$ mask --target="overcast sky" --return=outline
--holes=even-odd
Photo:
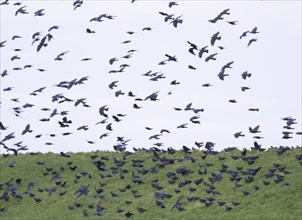
[[[172,147],[178,149],[184,146],[196,148],[195,142],[214,142],[216,151],[227,147],[250,148],[255,141],[267,148],[271,146],[301,146],[301,135],[294,134],[301,131],[301,1],[177,1],[178,5],[169,7],[169,1],[150,1],[138,0],[133,3],[129,1],[84,1],[82,5],[74,10],[73,1],[22,1],[21,5],[13,5],[18,1],[10,1],[0,6],[1,21],[0,42],[6,41],[0,49],[1,56],[0,73],[7,71],[7,76],[1,76],[1,122],[7,129],[1,131],[1,141],[5,136],[14,132],[15,138],[5,141],[6,146],[15,148],[14,144],[20,141],[31,151],[49,152],[74,151],[113,150],[113,145],[117,144],[117,137],[122,137],[126,140],[131,139],[128,143],[127,149],[152,147],[156,143],[162,143],[161,149]],[[89,75],[87,80],[68,89],[55,86],[62,81],[78,80]],[[208,51],[200,59],[195,49],[196,56],[188,52],[190,46],[187,41],[196,45],[199,49],[208,45]],[[173,18],[179,17],[183,22],[174,27],[170,19],[167,23],[159,12],[174,14]],[[99,108],[105,105],[109,108],[107,123],[95,125],[106,117],[99,115]],[[67,118],[73,122],[63,129],[58,122],[62,120],[61,111],[68,111]],[[294,130],[283,129],[287,122],[280,119],[289,116],[296,119],[297,124],[291,126]],[[151,77],[142,76],[149,71],[159,72],[165,77],[152,82]],[[61,103],[51,101],[55,94],[61,94],[74,101]],[[158,91],[157,101],[136,101],[135,98],[144,98]],[[54,37],[37,52],[38,45],[48,33]],[[224,69],[226,75],[223,81],[217,76],[223,66],[232,61],[231,68]],[[209,22],[226,9],[230,11],[215,23]],[[168,58],[165,54],[177,57],[177,62],[169,61],[164,65],[158,64]],[[190,102],[193,109],[204,109],[204,112],[195,113],[191,110],[187,111],[183,110]],[[111,15],[113,19],[103,17],[100,22],[89,20],[103,14]],[[254,134],[249,132],[249,127],[260,125],[260,133]],[[75,106],[75,101],[85,97],[88,107],[81,105]],[[170,133],[163,133],[158,140],[149,138],[153,135],[160,134],[161,129],[167,129]],[[217,31],[222,38],[211,45],[211,38]],[[284,131],[292,131],[291,139],[282,139]],[[111,116],[125,113],[120,122],[116,122]],[[20,135],[28,123],[33,132]],[[119,70],[121,64],[128,64],[122,72],[108,73],[112,70]],[[200,116],[200,124],[189,121],[192,116]],[[204,61],[208,56],[216,53],[217,60]],[[252,76],[243,80],[241,74],[247,70]],[[240,39],[241,34],[247,31],[251,32],[257,26],[257,34],[248,33]],[[47,87],[35,96],[29,94],[42,87]],[[14,13],[23,6],[28,14]],[[35,16],[35,12],[43,8],[44,16]],[[61,53],[67,52],[60,61],[54,59]],[[41,32],[35,43],[32,35],[37,32]],[[21,114],[15,114],[14,107],[21,107]],[[114,81],[118,81],[112,90],[107,86]],[[234,134],[241,131],[244,137],[235,138]],[[108,61],[115,56],[118,60],[111,65]],[[126,94],[116,97],[115,92],[119,90]],[[35,105],[29,109],[22,106],[27,103]],[[76,130],[83,125],[87,125],[88,130]],[[112,122],[112,131],[107,130],[106,126]],[[59,114],[49,117],[56,108]],[[187,128],[177,128],[180,124],[187,124]],[[60,28],[48,31],[54,24]],[[108,137],[100,138],[103,133],[109,133]],[[181,84],[175,85],[169,84],[174,80]],[[137,104],[141,109],[133,109],[133,104]],[[249,108],[259,108],[259,111],[249,111]],[[127,96],[131,90],[136,97]],[[234,26],[226,21],[237,21]],[[251,88],[242,92],[242,86]],[[50,118],[47,122],[39,121],[44,118]],[[230,103],[230,99],[235,99],[238,103]],[[131,58],[121,58],[130,53]],[[196,70],[189,69],[188,65],[194,66]],[[150,26],[152,31],[142,29]],[[247,46],[251,39],[257,40]],[[87,33],[87,28],[96,33]],[[92,58],[87,61],[80,61],[84,58]],[[255,140],[256,135],[264,138]],[[204,87],[207,82],[213,86]],[[20,59],[12,59],[16,54]],[[11,39],[16,35],[22,38]],[[18,97],[19,102],[11,101]],[[64,136],[67,131],[73,134]],[[95,142],[90,145],[86,140]],[[8,87],[13,87],[10,91],[6,91]],[[50,111],[41,111],[47,107]],[[33,67],[24,68],[25,64]],[[183,109],[178,112],[174,108]],[[153,128],[148,131],[145,127]],[[43,73],[37,69],[44,69]],[[132,35],[126,32],[133,31]]]

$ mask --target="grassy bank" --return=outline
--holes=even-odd
[[[40,154],[21,154],[17,156],[11,155],[0,158],[1,179],[0,196],[1,219],[123,219],[127,218],[136,219],[302,219],[302,170],[301,162],[295,157],[302,153],[301,148],[294,148],[278,154],[276,149],[270,149],[264,152],[252,151],[243,152],[238,150],[207,155],[202,151],[193,151],[189,153],[178,151],[174,153],[152,152],[136,152],[132,154],[99,151],[88,153],[68,153],[64,157],[54,153]]]

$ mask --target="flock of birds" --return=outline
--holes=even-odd
[[[9,122],[5,118],[1,118],[0,126],[1,134],[0,146],[8,153],[13,152],[16,156],[20,151],[28,151],[31,147],[22,142],[22,137],[30,135],[37,139],[45,137],[50,137],[75,135],[73,131],[68,131],[68,128],[74,128],[77,132],[91,130],[96,130],[90,125],[86,124],[75,127],[74,122],[78,119],[69,117],[69,112],[74,108],[84,107],[85,108],[97,108],[96,113],[100,119],[94,126],[103,125],[107,131],[99,136],[100,140],[114,134],[114,128],[126,118],[127,114],[122,112],[116,113],[110,111],[110,106],[104,105],[97,107],[89,105],[89,98],[73,98],[65,96],[62,90],[69,91],[78,86],[83,86],[92,77],[88,75],[80,78],[76,78],[69,80],[64,80],[55,85],[61,92],[52,95],[51,102],[52,108],[41,107],[40,109],[46,117],[42,118],[37,118],[37,122],[41,123],[41,127],[54,123],[61,133],[45,134],[42,130],[38,131],[33,129],[30,123],[24,125],[24,129],[21,133],[21,139],[16,143],[12,143],[19,134],[9,129]],[[117,79],[108,84],[108,89],[112,91],[115,97],[128,96],[134,112],[144,108],[144,102],[155,102],[160,100],[161,96],[161,91],[155,91],[145,96],[140,95],[128,90],[119,88],[120,79],[118,78],[120,73],[126,73],[130,65],[122,61],[131,59],[136,53],[140,53],[135,49],[129,49],[127,53],[121,56],[108,58],[108,62],[110,66],[118,66],[107,72],[115,75]],[[207,110],[202,107],[195,107],[192,102],[185,104],[185,107],[173,107],[175,111],[186,111],[190,116],[188,121],[180,124],[175,128],[164,128],[149,137],[150,142],[155,140],[151,148],[156,150],[160,147],[164,147],[164,143],[159,140],[165,135],[171,134],[173,129],[182,129],[187,128],[190,124],[201,125],[200,114]],[[15,55],[10,58],[11,62],[17,64],[12,70],[2,69],[1,74],[1,85],[2,89],[1,93],[6,96],[14,91],[14,86],[3,87],[6,85],[5,78],[14,75],[16,71],[23,71],[26,69],[34,69],[34,65],[28,64],[20,66],[22,59],[21,53],[23,48],[14,48],[14,42],[24,37],[17,35],[13,35],[11,40],[7,39],[0,42],[0,49],[7,47],[12,47]],[[217,44],[222,38],[221,33],[218,31],[212,35],[209,40],[209,44],[199,45],[187,40],[189,54],[198,57],[206,62],[213,62],[217,59],[218,53],[212,50],[217,48],[222,51],[226,48]],[[57,40],[56,33],[65,28],[58,25],[48,27],[47,31],[39,31],[32,34],[32,45],[38,53],[51,47],[54,41]],[[15,16],[22,18],[22,16],[34,16],[36,17],[47,16],[47,10],[41,9],[32,12],[27,6],[20,2],[11,3],[7,0],[0,3],[2,10],[11,5],[16,8],[15,12]],[[9,100],[17,105],[9,110],[17,117],[22,118],[24,122],[23,113],[33,108],[39,108],[40,103],[30,103],[19,98],[12,98]],[[294,132],[294,126],[298,121],[292,117],[286,117],[281,119],[285,121],[283,135],[282,139],[289,139],[296,135],[301,135],[302,131]],[[164,21],[176,28],[180,28],[184,24],[182,15],[177,15],[160,11],[159,14],[164,17]],[[256,43],[259,32],[258,28],[255,27],[242,33],[239,37],[240,40],[248,39],[246,43],[247,47],[250,47]],[[141,75],[153,82],[160,81],[169,77],[160,71],[154,71],[150,70]],[[116,143],[113,147],[115,151],[125,151],[127,146],[133,137],[127,138],[119,134]],[[228,70],[233,68],[234,61],[230,61],[221,67],[221,69],[217,75],[222,82],[229,76]],[[107,14],[101,14],[101,15],[90,18],[89,23],[94,22],[106,22],[116,19],[118,16]],[[213,24],[224,21],[230,14],[230,9],[225,9],[216,16],[208,21]],[[166,53],[163,60],[158,63],[159,67],[179,62],[176,55],[171,55]],[[254,135],[253,139],[262,139],[260,125],[255,126],[249,126],[249,133]],[[43,86],[32,90],[30,97],[41,96],[50,86]],[[70,51],[64,51],[59,53],[53,60],[57,62],[63,62],[67,55],[72,52],[72,48]],[[196,140],[195,145],[199,148],[216,145],[212,141],[201,142]],[[74,10],[80,10],[83,4],[83,0],[77,0],[73,2]],[[169,84],[170,88],[180,86],[181,82],[174,78]],[[245,70],[241,75],[243,80],[247,80],[253,75]],[[245,136],[244,132],[239,131],[234,134],[234,138],[240,138]],[[178,7],[178,2],[169,2],[168,8]],[[96,31],[86,27],[86,33],[89,35],[95,34]],[[233,26],[237,25],[238,21],[232,20],[226,20],[228,24]],[[151,26],[146,26],[141,30],[146,32],[154,30]],[[84,57],[80,62],[89,62],[94,58],[88,57]],[[98,144],[97,140],[87,140],[87,144]],[[240,91],[244,92],[250,88],[246,86],[242,86]],[[212,83],[204,83],[201,87],[211,87]],[[250,108],[248,111],[258,112],[260,108]],[[45,146],[56,145],[50,141],[46,141]],[[188,65],[188,69],[193,70],[198,69],[192,65]],[[121,44],[131,44],[132,40],[126,40]],[[41,73],[47,70],[43,68],[35,68]],[[229,103],[238,103],[236,99],[229,99]],[[128,31],[127,35],[133,35],[137,33],[133,31]],[[146,126],[146,130],[153,130],[152,127]],[[63,109],[61,103],[65,103],[66,109]],[[142,148],[132,148],[136,151],[142,150]],[[255,140],[255,145],[260,146]],[[173,95],[171,92],[167,95]]]
[[[133,154],[127,147],[133,137],[127,138],[122,135],[118,134],[112,148],[120,153],[121,158],[112,157],[108,155],[91,155],[91,163],[98,172],[99,177],[103,180],[96,185],[84,184],[92,179],[96,179],[95,172],[83,170],[71,156],[61,150],[60,157],[67,158],[65,162],[58,167],[49,167],[46,161],[38,160],[35,165],[43,167],[39,175],[49,179],[47,186],[41,185],[34,181],[23,183],[21,178],[12,178],[0,183],[0,200],[7,202],[14,200],[21,200],[28,195],[37,204],[43,202],[46,196],[50,197],[56,194],[61,197],[71,193],[76,197],[74,203],[67,204],[69,211],[81,208],[83,216],[105,216],[107,208],[94,202],[86,204],[79,202],[78,198],[100,199],[111,197],[117,201],[122,193],[130,192],[134,199],[145,198],[135,187],[140,185],[144,185],[155,191],[153,200],[157,208],[182,211],[186,210],[184,203],[189,204],[198,202],[205,207],[218,206],[228,211],[240,206],[242,201],[222,201],[217,198],[220,194],[216,187],[223,180],[227,179],[234,184],[233,190],[245,197],[276,183],[283,187],[287,187],[291,184],[286,179],[287,175],[292,173],[284,165],[273,162],[270,168],[266,170],[261,184],[255,183],[252,191],[245,188],[248,184],[253,184],[263,167],[251,167],[259,157],[251,154],[245,149],[238,153],[237,148],[231,147],[225,148],[224,152],[232,152],[231,158],[219,157],[219,161],[210,162],[206,159],[208,155],[218,154],[214,149],[215,143],[211,141],[194,141],[194,147],[183,146],[181,150],[183,153],[178,159],[171,156],[177,152],[175,148],[165,146],[161,139],[165,135],[171,135],[174,129],[184,129],[191,125],[201,125],[200,116],[207,109],[195,105],[191,102],[181,107],[172,107],[173,111],[187,112],[189,118],[187,122],[181,123],[175,128],[163,128],[149,136],[148,145],[152,142],[150,147],[132,147],[133,151],[140,151],[151,154],[150,161],[137,159],[133,160],[129,159]],[[89,98],[75,97],[68,97],[62,91],[71,91],[76,87],[85,85],[92,77],[89,75],[61,81],[54,85],[60,92],[49,97],[52,108],[41,107],[39,103],[32,103],[19,98],[10,99],[16,106],[10,109],[13,115],[24,122],[24,112],[39,108],[45,117],[36,119],[41,126],[56,125],[56,133],[43,133],[43,129],[36,130],[30,123],[26,123],[20,134],[10,129],[9,121],[1,117],[0,126],[1,135],[0,146],[4,157],[10,157],[10,153],[17,155],[21,152],[28,152],[32,143],[23,143],[22,136],[33,136],[34,140],[52,137],[76,135],[73,130],[80,132],[95,130],[96,126],[104,126],[106,132],[99,135],[99,141],[93,140],[87,140],[86,144],[97,145],[105,138],[114,133],[114,129],[127,118],[127,114],[123,112],[113,112],[110,105],[104,104],[97,107],[91,105]],[[149,102],[155,103],[161,99],[162,95],[161,91],[156,90],[145,96],[138,94],[134,91],[120,88],[121,81],[119,77],[121,73],[125,74],[131,65],[123,61],[134,58],[139,51],[135,49],[129,49],[127,53],[120,56],[108,58],[108,65],[115,67],[107,72],[117,78],[108,84],[108,88],[115,98],[123,96],[128,98],[133,111],[140,111],[145,108],[144,103]],[[14,43],[25,36],[13,35],[10,39],[0,40],[0,50],[6,47],[12,47],[15,54],[9,60],[17,65],[10,70],[1,69],[1,92],[6,95],[14,91],[14,86],[2,87],[6,84],[5,78],[14,75],[16,71],[24,71],[28,69],[41,72],[47,71],[47,67],[43,68],[36,68],[31,64],[25,64],[21,66],[23,48],[15,48]],[[206,44],[201,45],[187,40],[187,53],[202,60],[206,63],[215,61],[219,55],[217,50],[222,51],[227,48],[218,44],[223,37],[219,31],[214,33]],[[37,54],[47,50],[58,39],[56,33],[65,28],[59,25],[54,25],[45,30],[32,33],[32,44]],[[95,125],[86,124],[75,126],[77,119],[70,116],[70,112],[74,108],[82,108],[85,113],[85,108],[94,108],[99,120]],[[20,2],[5,0],[0,3],[0,7],[16,7],[15,16],[22,18],[22,16],[47,16],[47,9],[32,11],[27,6]],[[176,14],[159,11],[159,16],[163,16],[163,22],[174,28],[181,28],[185,23],[183,15]],[[290,117],[284,117],[282,139],[289,139],[296,135],[302,135],[300,131],[294,132],[297,119]],[[246,40],[246,46],[250,47],[257,42],[259,31],[256,26],[240,34],[237,38],[242,41]],[[250,150],[260,152],[267,150],[258,143],[258,139],[262,139],[260,125],[248,126],[248,132],[253,135],[254,143]],[[141,75],[152,83],[170,78],[161,71],[150,70]],[[126,200],[123,207],[117,206],[115,211],[129,217],[133,216],[132,200]],[[177,55],[165,53],[162,59],[158,64],[158,68],[179,62]],[[219,80],[223,81],[229,76],[228,72],[236,61],[231,61],[222,66],[217,76]],[[89,18],[88,22],[108,22],[118,17],[107,13]],[[106,187],[106,179],[113,179],[117,181],[130,180],[123,188],[114,189]],[[230,9],[226,9],[207,21],[212,24],[223,21],[231,14]],[[30,97],[43,96],[43,92],[54,86],[42,86],[31,91]],[[178,163],[182,165],[188,161],[198,164],[193,171],[183,165],[174,170],[169,168],[174,164]],[[72,49],[60,53],[52,59],[57,62],[63,62]],[[246,166],[228,167],[227,160],[243,160]],[[164,180],[174,187],[174,194],[167,193],[162,185]],[[84,0],[77,0],[72,3],[73,10],[81,10]],[[196,147],[204,152],[199,158],[192,157],[191,153]],[[182,82],[174,78],[167,86],[172,87],[181,86]],[[279,156],[291,148],[281,146],[275,150]],[[247,80],[253,75],[249,72],[245,71],[241,74],[242,80]],[[234,138],[243,138],[246,134],[242,130],[233,134]],[[137,213],[143,213],[148,211],[148,207],[136,206]],[[166,172],[166,180],[158,179],[159,169]],[[72,184],[78,186],[77,191],[69,192],[65,188]],[[93,35],[97,32],[92,28],[86,28],[86,35]],[[10,169],[18,166],[15,160],[5,165]],[[152,26],[146,26],[140,31],[147,32],[154,31]],[[178,2],[169,2],[167,6],[171,9],[178,6]],[[151,175],[154,179],[149,183],[143,178],[146,174]],[[228,25],[236,26],[239,21],[233,20],[227,20]],[[72,183],[65,179],[71,172],[74,178]],[[205,192],[207,197],[195,196],[197,191]],[[94,58],[88,57],[83,57],[80,62],[89,62]],[[302,154],[295,154],[296,159],[302,164]],[[167,206],[166,202],[177,197],[171,207]],[[219,163],[220,170],[212,170],[214,163]],[[188,64],[187,68],[192,71],[197,70],[195,66]],[[19,185],[27,184],[26,191],[21,191]],[[0,214],[7,212],[7,207],[0,207]],[[136,35],[136,31],[127,31],[128,36]],[[241,92],[251,89],[246,86],[241,86]],[[46,141],[45,146],[57,145],[50,141]],[[206,88],[214,85],[205,82],[202,87]],[[124,40],[122,44],[131,44],[133,40]],[[247,111],[259,112],[259,108],[251,108]],[[143,128],[152,132],[153,128],[147,125]],[[229,103],[238,103],[236,99],[228,99]],[[183,196],[185,191],[192,196]],[[33,156],[39,153],[30,152]],[[146,162],[152,165],[147,167]]]
[[[263,167],[256,163],[265,156],[256,152],[262,152],[261,147],[256,144],[252,152],[246,149],[239,151],[235,148],[227,148],[223,150],[228,154],[212,157],[219,152],[213,151],[213,145],[208,144],[206,150],[198,151],[201,155],[193,154],[191,149],[185,147],[180,151],[170,148],[164,152],[154,149],[143,151],[148,154],[139,159],[132,158],[136,154],[128,151],[113,155],[103,152],[103,154],[92,153],[84,155],[89,157],[86,166],[79,165],[80,159],[63,152],[51,159],[42,160],[38,153],[30,153],[36,162],[30,165],[36,178],[26,182],[26,173],[20,176],[3,178],[0,184],[0,200],[4,201],[0,211],[0,215],[11,209],[4,206],[12,201],[23,202],[29,200],[38,205],[52,197],[62,198],[70,195],[64,208],[70,212],[82,213],[82,217],[93,216],[109,216],[108,212],[115,212],[128,218],[131,216],[158,209],[183,212],[190,206],[194,206],[206,208],[217,207],[228,212],[241,206],[245,202],[245,198],[277,186],[283,188],[291,187],[292,181],[287,177],[294,174],[291,169],[296,161],[302,165],[302,153],[297,153],[291,162],[286,161],[286,165],[279,161],[283,154],[291,148],[281,147],[271,150],[276,157],[271,161],[265,158],[266,163]],[[20,163],[13,161],[3,166],[3,170],[8,169],[20,169]],[[225,197],[221,190],[222,185],[233,188],[228,189],[236,199]],[[144,194],[141,187],[145,188],[148,193]],[[57,164],[49,163],[56,158]],[[254,199],[255,204],[260,201]]]

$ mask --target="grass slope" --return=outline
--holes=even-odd
[[[300,148],[290,149],[278,156],[276,149],[272,148],[264,152],[248,151],[244,158],[239,150],[228,152],[221,152],[215,155],[208,155],[203,159],[205,152],[195,150],[190,154],[178,151],[173,154],[158,152],[156,156],[149,152],[136,152],[127,156],[123,153],[107,152],[100,151],[88,153],[69,153],[70,158],[51,153],[34,155],[28,154],[22,154],[15,156],[0,157],[1,178],[0,183],[0,199],[0,219],[126,219],[126,213],[130,214],[130,219],[288,219],[301,219],[302,195],[302,181],[301,162],[294,156],[302,153]],[[155,191],[171,195],[170,198],[156,199],[164,204],[166,208],[161,208],[156,204]],[[177,178],[174,183],[169,184],[167,172],[173,172]],[[76,192],[81,186],[89,190],[78,198]],[[210,181],[211,173],[218,178],[222,174],[223,178],[220,182]],[[185,180],[192,181],[179,189],[179,183]],[[180,201],[179,207],[186,210],[180,211],[172,206],[178,201]],[[237,172],[237,180],[231,181],[230,177],[233,172]],[[154,182],[163,189],[156,189],[150,185]],[[99,198],[92,197],[97,194],[95,188],[101,190]],[[197,186],[193,181],[199,179],[204,180]],[[97,211],[97,207],[103,216],[93,216]],[[56,189],[50,196],[46,189]],[[143,208],[147,211],[142,213],[138,212],[137,208]],[[245,182],[248,177],[255,179],[250,183]],[[225,205],[219,206],[218,201],[225,201]],[[251,194],[244,196],[242,190],[247,191]],[[239,206],[234,206],[231,202],[240,202]],[[256,156],[253,164],[249,165],[247,161],[251,161]],[[118,207],[124,211],[120,213],[116,212]],[[15,161],[13,168],[7,165]],[[29,182],[34,182],[33,186],[28,188]],[[235,155],[240,157],[236,160],[231,157]],[[268,185],[263,184],[263,180],[269,181]],[[256,184],[260,190],[253,189]],[[18,178],[22,179],[20,183],[16,182]],[[265,177],[272,172],[272,177]],[[37,162],[46,163],[40,166]],[[75,202],[79,203],[79,207],[76,207]],[[83,215],[84,209],[88,216]],[[176,194],[175,189],[181,190]],[[227,207],[233,208],[228,212]],[[51,181],[56,175],[59,177]],[[125,201],[132,201],[127,205]],[[110,192],[116,193],[113,197]],[[34,200],[41,199],[40,203]],[[70,211],[69,206],[75,209]],[[76,167],[74,171],[69,168]],[[240,186],[235,188],[235,183]],[[183,174],[177,173],[183,170]],[[133,193],[132,189],[138,191]],[[92,159],[93,154],[96,158]],[[117,159],[115,163],[113,158]],[[278,174],[280,179],[278,183]],[[141,179],[142,183],[138,183]]]

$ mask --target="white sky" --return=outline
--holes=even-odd
[[[159,142],[163,143],[163,148],[172,147],[178,149],[184,145],[195,148],[194,141],[201,142],[211,141],[216,143],[216,151],[228,147],[252,147],[254,140],[248,128],[260,125],[262,139],[256,140],[264,147],[301,145],[301,136],[294,134],[301,130],[301,1],[178,1],[178,6],[168,7],[169,1],[150,1],[138,0],[133,3],[126,1],[85,1],[81,7],[73,10],[73,1],[23,1],[21,6],[12,5],[17,1],[9,1],[9,5],[0,5],[1,20],[0,41],[6,40],[5,47],[0,48],[1,57],[0,72],[7,70],[9,75],[1,78],[1,122],[9,128],[1,133],[1,140],[8,134],[15,132],[16,138],[5,142],[10,148],[15,143],[21,141],[32,151],[49,152],[72,151],[112,150],[119,135],[131,140],[127,149],[143,147],[148,148]],[[36,32],[42,32],[42,38],[53,24],[61,27],[57,30],[50,31],[54,39],[37,53],[37,42],[32,46],[32,35]],[[69,111],[67,118],[73,121],[69,128],[60,128],[58,122],[63,118],[59,115],[55,116],[48,122],[40,122],[40,118],[48,118],[51,112],[44,112],[39,109],[45,107],[62,111]],[[74,103],[53,103],[50,97],[60,93],[71,99],[85,98],[90,108],[79,106],[75,108]],[[105,128],[106,124],[94,125],[105,118],[98,114],[98,109],[105,105],[109,106],[108,123],[112,123],[113,130],[107,138],[99,139],[100,134],[108,132]],[[291,115],[298,124],[293,126],[293,138],[288,140],[282,139],[282,133],[285,122],[280,119]],[[69,90],[53,86],[62,81],[69,81],[89,75],[88,81]],[[204,112],[199,113],[201,124],[193,124],[188,120],[196,114],[191,111],[175,111],[173,107],[185,108],[191,102],[193,108],[204,108]],[[200,48],[208,45],[210,52],[201,59],[188,52],[189,46],[188,40]],[[177,16],[182,15],[183,23],[174,28],[159,12],[163,12]],[[158,95],[159,101],[137,101],[126,95],[130,90],[140,98],[144,98],[154,92],[160,91]],[[155,83],[142,75],[150,70],[162,72],[166,77]],[[221,68],[230,61],[234,61],[231,69],[226,69],[227,76],[223,82],[217,76]],[[25,109],[19,118],[14,115],[12,108],[25,105],[30,102],[34,107]],[[231,15],[224,15],[223,19],[214,24],[207,22],[229,7]],[[105,14],[117,16],[112,20],[106,19],[102,22],[89,22],[90,18]],[[148,140],[151,135],[158,134],[162,128],[168,129],[171,133],[162,135],[160,140]],[[157,63],[166,59],[165,54],[176,56],[179,62],[170,62],[162,66]],[[219,31],[222,39],[210,47],[211,36]],[[118,69],[121,64],[131,65],[122,73],[107,73],[113,69]],[[258,28],[259,34],[248,34],[244,39],[238,39],[244,31],[251,31],[254,27]],[[15,14],[16,10],[25,4],[29,14]],[[119,123],[115,122],[111,116],[119,113],[126,114]],[[218,53],[216,61],[205,62],[205,57],[214,53]],[[54,61],[55,56],[65,51],[69,51],[62,61]],[[48,87],[36,96],[30,96],[31,92],[43,86]],[[130,59],[121,59],[131,49],[137,50]],[[244,80],[240,77],[244,71],[252,72],[252,77]],[[21,133],[28,123],[33,131],[22,136]],[[12,68],[30,64],[34,67],[17,71]],[[34,16],[34,12],[40,9],[45,9],[45,16]],[[241,130],[246,136],[235,139],[233,134]],[[116,79],[118,87],[111,90],[107,86]],[[89,131],[76,131],[81,125],[89,125]],[[116,98],[113,93],[120,89],[126,94]],[[188,129],[177,129],[177,126],[188,122]],[[118,61],[110,66],[109,59],[117,56]],[[243,92],[239,88],[246,85],[252,89]],[[237,25],[231,26],[225,21],[238,21]],[[248,41],[253,38],[258,39],[247,48]],[[249,112],[248,108],[259,108],[260,112]],[[180,81],[180,85],[169,85],[172,80]],[[137,110],[131,107],[135,103],[143,108]],[[22,59],[10,61],[14,55],[18,55]],[[95,34],[86,34],[86,28],[93,30]],[[92,61],[82,62],[81,58],[92,58]],[[152,27],[152,31],[141,31],[145,27]],[[11,91],[3,92],[6,87],[14,87]],[[12,40],[13,35],[18,35],[23,38]],[[212,83],[212,87],[201,87],[206,83]],[[238,103],[229,103],[228,99],[236,99]],[[61,136],[65,132],[74,132],[69,136]],[[195,66],[197,70],[189,70],[188,65]],[[96,141],[94,145],[88,144],[86,140]],[[19,97],[19,104],[10,100]],[[128,35],[126,31],[135,31],[134,35]],[[40,139],[34,138],[38,134],[44,134]],[[21,48],[21,52],[14,52],[14,48]],[[127,40],[132,40],[127,44],[120,43]],[[146,126],[154,128],[150,131],[146,130]],[[222,46],[226,49],[221,50],[216,46]],[[37,68],[46,69],[40,73]],[[44,143],[53,142],[51,146]],[[56,133],[56,137],[48,136]]]

